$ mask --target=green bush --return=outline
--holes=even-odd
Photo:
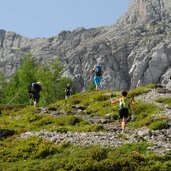
[[[31,123],[42,119],[43,116],[39,114],[34,114],[32,115],[28,115],[26,119],[27,119],[29,123]]]
[[[90,157],[94,160],[99,161],[103,160],[107,158],[107,150],[99,147],[97,147],[93,148],[90,152]]]
[[[168,121],[156,121],[158,122],[154,122],[148,127],[152,130],[156,130],[167,129],[169,128],[169,124]]]
[[[80,118],[76,117],[71,117],[68,122],[70,126],[71,125],[75,125],[81,122]]]
[[[4,138],[8,138],[6,137],[11,136],[15,134],[16,132],[14,130],[4,129],[0,129],[0,140]]]
[[[25,107],[27,106],[22,104],[9,105],[5,105],[1,104],[0,107],[0,111],[16,111],[20,110]]]
[[[148,93],[150,90],[151,89],[144,87],[146,86],[140,86],[135,89],[130,91],[129,90],[128,97],[134,97],[144,93]]]
[[[171,106],[171,98],[158,98],[156,101],[156,102],[161,103],[163,103]]]
[[[53,154],[59,153],[58,147],[57,149],[52,143],[45,142],[47,143],[41,143],[43,144],[39,145],[39,147],[36,152],[35,157],[35,158],[42,159],[47,157],[48,156],[55,155]]]
[[[18,138],[17,141],[13,141],[13,139],[7,139],[0,142],[1,149],[0,150],[0,169],[3,170],[15,170],[13,171],[22,170],[38,171],[37,170],[43,171],[45,170],[50,171],[54,170],[81,171],[119,171],[149,171],[153,170],[164,171],[162,170],[169,171],[171,165],[170,160],[169,154],[160,156],[162,155],[155,154],[147,150],[149,144],[145,143],[140,143],[126,144],[117,148],[105,148],[98,146],[75,146],[69,143],[55,144],[51,142],[48,142],[39,138],[31,137],[33,138],[23,139]]]
[[[152,122],[153,124],[153,115],[161,111],[162,109],[152,104],[139,101],[134,104],[133,109],[135,114],[134,115],[135,119],[134,122],[129,123],[129,126],[134,127],[138,128],[136,127],[149,126]]]

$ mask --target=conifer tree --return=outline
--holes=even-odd
[[[6,76],[2,73],[0,73],[0,102],[1,104],[5,96],[5,88],[7,83],[5,77]]]
[[[54,102],[57,100],[64,98],[64,90],[66,85],[71,82],[71,80],[65,77],[62,77],[62,70],[63,68],[59,58],[57,58],[53,60],[52,63],[47,65],[43,64],[38,68],[36,75],[37,79],[41,82],[43,89],[42,93],[41,94],[41,98],[40,103],[44,105]]]
[[[26,104],[29,102],[28,89],[29,85],[36,80],[35,75],[36,70],[36,66],[35,61],[32,55],[33,54],[28,53],[24,55],[24,56],[22,64],[16,71],[11,78],[5,89],[5,97],[4,102],[7,103],[19,103]]]
[[[31,53],[28,53],[24,55],[23,61],[21,65],[16,71],[11,78],[5,87],[2,91],[5,92],[3,97],[0,103],[10,104],[14,103],[15,104],[29,104],[30,99],[29,98],[28,90],[32,83],[39,82],[41,83],[42,87],[41,95],[39,105],[46,105],[60,99],[64,99],[64,92],[65,86],[69,83],[71,83],[71,80],[65,77],[62,77],[62,70],[63,68],[59,58],[54,59],[51,63],[47,64],[42,64],[36,67],[36,63],[34,58]],[[0,87],[1,85],[1,78],[0,76]]]

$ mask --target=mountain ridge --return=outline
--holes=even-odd
[[[76,85],[77,90],[80,91],[83,87],[87,87],[89,82],[90,77],[89,72],[92,67],[97,63],[101,64],[106,73],[103,80],[102,87],[104,88],[117,90],[134,88],[138,86],[150,83],[161,83],[170,86],[170,78],[171,72],[170,68],[171,58],[171,43],[170,39],[171,35],[171,22],[170,18],[171,14],[169,10],[171,6],[169,0],[154,0],[150,1],[144,0],[133,0],[127,13],[123,17],[118,20],[115,25],[90,29],[78,28],[72,31],[63,31],[56,36],[47,39],[43,38],[28,39],[13,32],[8,32],[0,31],[0,71],[4,71],[9,78],[20,65],[23,57],[23,53],[27,52],[31,52],[36,59],[38,63],[45,63],[52,60],[58,56],[65,67],[63,74],[70,77]]]

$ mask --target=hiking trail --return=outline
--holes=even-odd
[[[52,132],[46,131],[48,130],[42,130],[38,132],[26,132],[21,134],[22,139],[23,138],[27,138],[31,136],[37,136],[53,142],[58,143],[67,142],[79,145],[100,145],[106,147],[112,146],[113,147],[117,147],[123,144],[137,142],[144,141],[154,144],[147,149],[158,152],[162,154],[166,151],[170,151],[171,149],[171,128],[167,129],[150,131],[149,130],[148,128],[144,127],[136,129],[126,128],[126,132],[125,134],[121,134],[120,122],[111,123],[113,122],[105,122],[103,123],[105,124],[101,123],[105,128],[108,132],[73,132],[61,133],[56,131]],[[136,97],[135,98],[136,101],[141,100],[145,102],[151,103],[158,106],[162,108],[164,110],[154,115],[156,116],[160,115],[164,115],[168,116],[169,120],[169,124],[171,125],[171,107],[170,109],[168,105],[160,104],[162,103],[157,103],[155,100],[160,97],[165,98],[171,97],[171,93],[166,93],[166,94],[158,92],[156,88],[150,91],[150,92],[142,94]]]

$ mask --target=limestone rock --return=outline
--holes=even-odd
[[[90,77],[89,72],[92,67],[97,63],[101,64],[103,69],[106,73],[103,80],[102,88],[107,89],[119,90],[124,89],[130,89],[150,83],[163,84],[167,86],[167,88],[171,88],[170,78],[171,68],[170,66],[171,60],[171,0],[132,0],[127,13],[117,21],[117,23],[111,26],[88,29],[82,28],[78,28],[72,31],[63,31],[56,36],[49,38],[41,38],[29,39],[15,33],[2,30],[0,30],[0,70],[10,77],[21,64],[24,52],[31,52],[36,59],[38,63],[45,63],[48,61],[52,61],[54,58],[59,57],[65,67],[62,75],[69,76],[76,84],[77,91],[81,91],[83,87],[87,88]]]

